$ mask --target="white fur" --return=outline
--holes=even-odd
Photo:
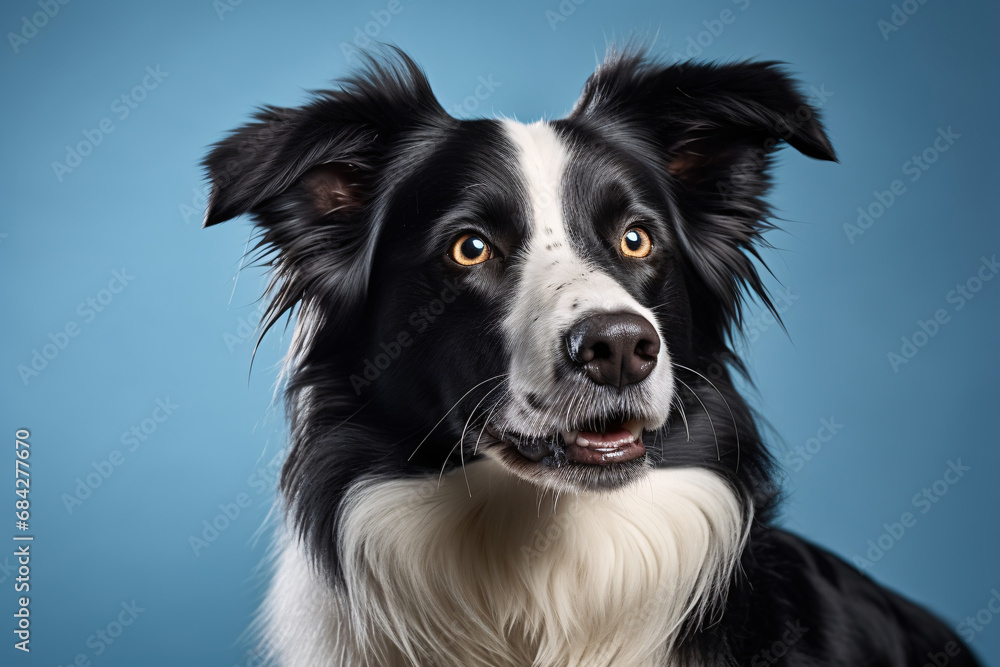
[[[347,589],[332,589],[314,573],[296,541],[286,541],[265,609],[269,643],[279,664],[285,667],[405,665],[517,667],[681,665],[670,652],[683,622],[720,598],[745,540],[740,504],[729,486],[712,472],[696,469],[653,470],[642,482],[615,492],[563,495],[556,500],[487,459],[467,466],[471,497],[461,470],[452,472],[441,481],[426,479],[360,481],[348,493],[340,542]]]
[[[536,423],[540,433],[551,432],[555,426],[529,407],[524,399],[528,393],[543,397],[558,395],[554,371],[558,358],[565,353],[564,336],[571,325],[583,316],[606,312],[631,312],[643,316],[659,331],[656,315],[636,300],[612,277],[589,263],[573,250],[563,213],[563,177],[570,155],[568,149],[550,125],[540,122],[528,125],[505,120],[505,130],[516,148],[530,204],[531,226],[528,246],[511,309],[504,322],[505,333],[511,349],[510,384],[512,400],[501,416],[505,421]],[[647,428],[658,427],[667,420],[673,394],[673,377],[669,352],[663,343],[653,373],[636,389],[644,395],[642,401],[648,413]],[[564,428],[572,429],[573,425],[565,423]]]

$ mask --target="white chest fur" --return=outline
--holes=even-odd
[[[640,483],[618,492],[551,498],[487,460],[467,466],[468,486],[461,470],[438,480],[380,480],[359,483],[350,491],[340,541],[347,590],[332,590],[313,573],[295,540],[286,540],[264,612],[268,638],[278,663],[285,667],[315,667],[326,665],[599,666],[675,665],[670,650],[683,621],[718,596],[738,557],[744,538],[741,508],[731,488],[714,474],[698,469],[656,470]]]

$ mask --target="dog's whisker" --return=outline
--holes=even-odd
[[[473,451],[474,457],[478,452],[478,448],[483,434],[487,427],[489,426],[490,420],[496,410],[500,405],[502,401],[504,401],[505,397],[501,397],[501,399],[497,401],[491,409],[483,423]]]
[[[739,428],[733,412],[726,398],[716,385],[710,380],[699,372],[675,362],[673,365],[696,374],[707,382],[718,394],[727,408],[733,422],[737,453],[736,470],[738,473],[740,462],[740,452],[741,452],[739,436]]]
[[[716,431],[712,417],[706,405],[694,390],[689,385],[678,378],[674,378],[679,382],[692,394],[702,407],[709,421],[713,434],[717,451],[717,457],[721,462],[721,452]]]
[[[502,373],[476,384],[458,399],[430,430],[416,447],[407,459],[409,461],[437,428],[458,405],[470,394],[476,389],[482,385],[510,374]]]
[[[675,394],[673,400],[675,400],[677,404],[678,410],[685,427],[686,435],[686,442],[690,442],[691,438],[690,431],[686,414],[683,403],[680,399],[679,395]]]
[[[437,482],[437,489],[440,490],[440,486],[449,460],[455,449],[461,445],[461,439],[459,439],[444,458],[439,474]],[[463,457],[462,464],[463,475],[465,476],[465,480],[469,497],[471,497],[471,489],[465,467]]]
[[[460,437],[458,443],[462,468],[466,478],[466,483],[469,488],[469,494],[471,498],[471,492],[465,467],[465,459],[464,454],[465,450],[464,443],[465,436],[470,423],[478,409],[486,399],[495,391],[503,386],[503,379],[496,386],[488,391],[473,408],[464,426]],[[454,451],[454,446],[446,458],[445,465],[448,459]],[[486,424],[484,421],[484,429]]]

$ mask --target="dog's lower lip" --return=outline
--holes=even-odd
[[[588,465],[608,466],[617,463],[624,463],[644,456],[646,452],[642,439],[643,423],[640,419],[632,419],[618,425],[607,428],[602,432],[579,430],[561,431],[561,442],[558,452],[552,449],[557,441],[532,440],[525,442],[510,440],[517,448],[520,454],[529,460],[548,463],[549,454],[562,458],[562,461]]]
[[[644,444],[641,440],[634,440],[614,448],[596,448],[590,447],[586,448],[575,445],[567,446],[566,455],[568,461],[581,464],[607,466],[612,464],[628,462],[644,456],[646,452]]]
[[[626,445],[633,441],[640,441],[643,428],[642,420],[632,419],[606,429],[602,432],[580,431],[562,431],[563,439],[567,446],[574,445],[585,448],[608,449],[616,449]]]
[[[577,432],[571,440],[566,440],[566,456],[568,461],[584,464],[605,466],[630,461],[644,456],[646,452],[642,437],[642,423],[637,420],[631,420],[615,428],[611,428],[602,433],[582,431]],[[564,433],[564,440],[568,434]]]

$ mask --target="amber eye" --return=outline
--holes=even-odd
[[[639,227],[634,227],[625,232],[621,240],[621,251],[626,257],[637,258],[643,258],[649,255],[652,250],[652,241],[648,233],[643,229]]]
[[[455,241],[450,250],[450,257],[456,262],[464,266],[470,266],[482,263],[492,258],[493,254],[491,247],[480,237],[474,234],[464,234]]]

